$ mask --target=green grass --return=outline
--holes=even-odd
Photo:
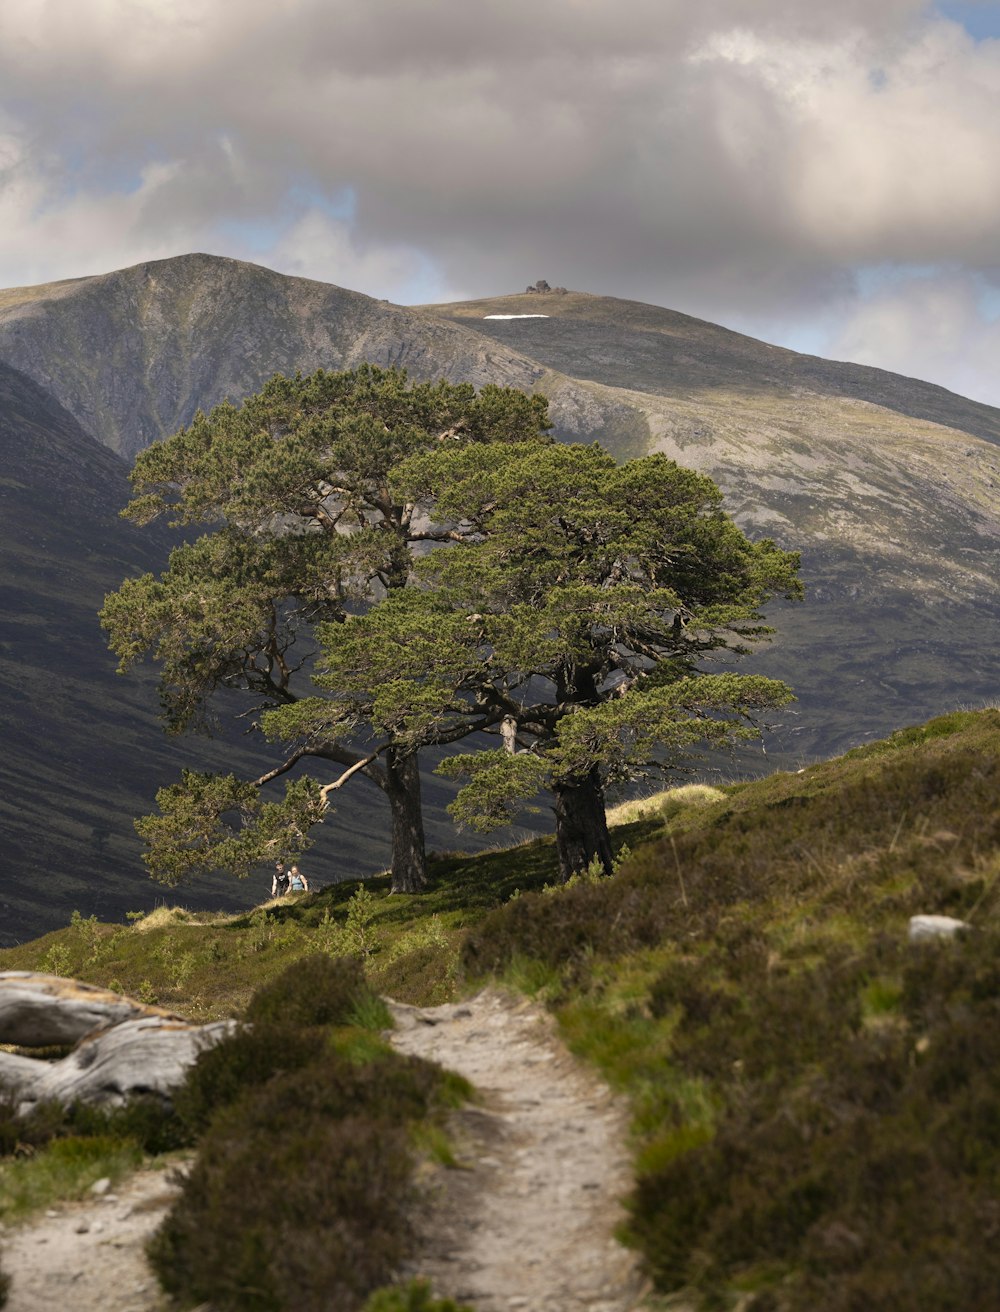
[[[0,1159],[0,1220],[5,1224],[19,1221],[62,1200],[82,1197],[98,1179],[107,1177],[114,1183],[136,1168],[142,1161],[142,1150],[134,1141],[109,1135],[56,1139],[30,1156]]]
[[[104,984],[131,981],[173,1007],[202,1016],[244,1013],[256,991],[262,1015],[286,987],[276,979],[289,964],[308,983],[310,953],[340,971],[339,959],[358,958],[370,987],[360,995],[347,988],[337,1022],[306,1009],[297,1034],[265,1059],[249,1050],[231,1067],[230,1094],[265,1100],[251,1116],[263,1126],[273,1099],[268,1061],[291,1083],[281,1096],[325,1106],[322,1090],[383,1062],[382,1012],[370,989],[420,1004],[451,1000],[497,977],[548,1004],[574,1050],[595,1064],[632,1105],[636,1180],[626,1237],[643,1252],[659,1294],[704,1312],[739,1307],[747,1312],[957,1312],[990,1305],[1000,1281],[1000,1249],[987,1242],[1000,1183],[1000,1125],[995,1090],[1000,1057],[1000,711],[951,714],[818,765],[655,805],[614,830],[616,845],[632,849],[616,876],[556,888],[555,853],[549,840],[473,857],[452,853],[431,859],[432,888],[420,897],[388,896],[385,880],[337,887],[231,918],[162,913],[132,927],[103,926],[84,919],[29,946],[0,953],[0,968],[35,967],[55,953],[72,973]],[[416,1114],[398,1151],[447,1165],[450,1150],[436,1111]],[[958,916],[975,928],[955,942],[910,946],[907,918],[927,911]],[[248,1131],[234,1121],[213,1168],[226,1176]],[[431,1100],[441,1110],[469,1091],[440,1085]],[[390,1288],[386,1306],[409,1308],[414,1291]],[[279,1152],[268,1170],[292,1169]],[[197,1124],[215,1124],[211,1105]]]
[[[255,991],[277,977],[291,962],[320,951],[336,956],[363,955],[368,978],[378,991],[404,1001],[427,1004],[454,1000],[463,988],[459,957],[466,932],[486,914],[520,892],[536,890],[558,879],[553,840],[541,838],[520,848],[471,856],[462,854],[431,855],[429,891],[420,895],[390,895],[388,878],[342,883],[313,894],[267,902],[245,914],[215,916],[164,907],[128,925],[99,924],[95,919],[76,916],[72,924],[19,947],[0,950],[0,969],[50,969],[178,1010],[197,1021],[242,1015]],[[622,829],[622,841],[634,841],[637,832],[653,832],[659,825],[652,821]]]

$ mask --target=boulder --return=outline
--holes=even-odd
[[[945,915],[923,914],[911,917],[909,923],[909,941],[914,942],[953,937],[958,931],[973,928],[966,922]]]

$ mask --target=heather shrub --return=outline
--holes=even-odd
[[[56,1102],[39,1103],[25,1116],[18,1115],[18,1099],[12,1095],[0,1093],[0,1157],[29,1153],[56,1139],[108,1137],[128,1142],[153,1155],[176,1149],[189,1142],[189,1136],[166,1102],[155,1095],[133,1097],[122,1107],[114,1108],[79,1102],[67,1106]]]
[[[241,1027],[201,1053],[174,1095],[174,1105],[179,1122],[191,1136],[200,1133],[208,1123],[216,1109],[234,1102],[248,1090],[284,1073],[300,1069],[315,1059],[324,1039],[322,1032],[262,1024],[254,1027]]]
[[[156,1155],[176,1150],[190,1143],[190,1134],[168,1103],[156,1095],[134,1095],[120,1108],[107,1108],[81,1103],[74,1104],[68,1111],[67,1120],[72,1133],[76,1135],[106,1135],[136,1143],[145,1153]]]
[[[662,1289],[744,1287],[765,1258],[774,1279],[756,1272],[765,1289],[747,1307],[782,1312],[933,1312],[991,1306],[1000,1282],[1000,1249],[983,1238],[1000,1228],[1000,1109],[994,1092],[1000,1066],[1000,932],[984,932],[974,939],[909,947],[879,939],[851,960],[836,956],[802,975],[795,990],[758,979],[734,1027],[714,1034],[710,1026],[681,1017],[677,1055],[721,1076],[728,1065],[739,1077],[715,1088],[725,1090],[726,1107],[712,1131],[693,1137],[665,1128],[659,1149],[648,1150],[631,1205],[631,1227]],[[860,1004],[866,981],[897,969],[902,982],[898,1015],[862,1023]],[[690,999],[698,984],[690,977],[684,986]],[[662,998],[670,978],[657,981]]]
[[[260,1312],[291,1308],[307,1312],[353,1312],[368,1293],[385,1283],[409,1248],[412,1193],[408,1124],[432,1111],[439,1078],[433,1067],[386,1052],[382,1058],[358,1066],[328,1048],[307,1066],[247,1090],[241,1099],[218,1111],[201,1140],[199,1157],[184,1182],[181,1196],[150,1246],[151,1260],[166,1291],[190,1303],[208,1301],[220,1309]]]
[[[354,1009],[362,998],[369,995],[361,962],[351,957],[334,958],[325,953],[319,953],[296,961],[271,982],[257,990],[246,1012],[246,1019],[252,1024],[275,1024],[286,1028],[344,1024],[350,1023]]]

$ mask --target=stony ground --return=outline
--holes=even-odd
[[[11,1293],[5,1312],[131,1312],[160,1312],[168,1306],[145,1259],[144,1245],[176,1195],[168,1170],[142,1170],[114,1190],[55,1208],[26,1226],[6,1229],[2,1237],[4,1271],[12,1277]]]
[[[489,990],[462,1004],[424,1009],[393,1005],[397,1028],[392,1039],[399,1050],[430,1059],[464,1075],[477,1087],[478,1103],[455,1113],[451,1134],[459,1167],[429,1172],[420,1257],[406,1274],[429,1277],[436,1292],[469,1302],[479,1312],[627,1312],[641,1305],[643,1290],[634,1258],[612,1238],[629,1178],[623,1111],[597,1078],[579,1066],[560,1043],[550,1019],[536,1006]],[[142,1170],[115,1191],[58,1207],[28,1225],[8,1228],[1,1237],[4,1268],[13,1278],[7,1312],[51,1312],[55,1307],[80,1312],[163,1312],[167,1305],[145,1260],[143,1246],[169,1206],[174,1192],[169,1171]]]

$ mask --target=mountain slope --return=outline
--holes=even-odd
[[[676,396],[702,394],[716,387],[731,392],[735,386],[760,395],[797,389],[831,397],[861,400],[1000,443],[1000,411],[951,392],[942,387],[880,369],[803,355],[666,308],[610,297],[572,292],[515,295],[424,307],[433,314],[474,328],[506,346],[563,373],[611,386]],[[495,315],[528,315],[532,318],[494,319]]]
[[[243,770],[252,778],[266,763],[239,738],[219,742],[166,739],[158,723],[155,685],[149,670],[118,678],[96,615],[106,594],[126,577],[161,568],[172,540],[163,530],[138,530],[118,517],[129,492],[124,461],[91,439],[70,416],[26,376],[0,365],[0,831],[4,835],[0,874],[0,946],[7,946],[64,924],[73,908],[120,920],[128,909],[150,909],[165,893],[145,877],[132,819],[153,809],[155,788],[176,778],[180,768]],[[363,782],[341,803],[304,865],[319,881],[378,869],[387,860],[386,817],[380,793]],[[242,886],[220,876],[183,891],[185,903],[236,908],[258,902],[268,886],[263,876]],[[438,845],[451,843],[451,827],[440,817],[447,791],[435,780],[428,838]]]
[[[31,376],[65,406],[89,433],[126,458],[189,422],[195,413],[225,399],[242,400],[275,373],[349,368],[364,361],[407,368],[415,378],[449,377],[480,384],[492,382],[531,390],[551,371],[465,327],[323,283],[281,275],[252,264],[208,255],[191,255],[149,263],[95,277],[0,292],[0,359]],[[587,388],[548,378],[566,397],[568,432],[597,432],[623,405],[613,397],[593,398]]]
[[[665,309],[579,293],[505,297],[413,310],[232,260],[193,254],[65,283],[0,291],[0,359],[24,373],[3,372],[0,561],[6,586],[0,693],[5,745],[0,813],[15,836],[17,878],[29,878],[45,834],[60,872],[82,869],[69,905],[96,906],[82,895],[109,852],[122,881],[114,906],[141,905],[130,817],[148,809],[154,786],[175,774],[179,762],[224,762],[243,748],[240,742],[208,755],[164,743],[154,723],[155,696],[149,683],[114,679],[93,613],[124,576],[162,566],[167,538],[123,526],[115,513],[126,498],[125,465],[91,438],[127,457],[228,395],[238,401],[275,372],[347,367],[365,360],[406,366],[414,376],[516,385],[548,394],[558,438],[603,441],[621,457],[659,450],[716,478],[730,510],[748,532],[803,551],[807,604],[773,609],[779,637],[745,665],[788,679],[800,697],[771,743],[785,762],[827,754],[954,706],[996,697],[997,547],[1000,540],[1000,411],[894,374],[800,356]],[[337,871],[372,869],[384,858],[384,819],[378,799],[358,791],[337,828]],[[447,824],[431,820],[432,843],[455,844]],[[33,749],[43,738],[55,744],[47,757]],[[493,314],[533,314],[544,318],[492,319]]]
[[[1000,412],[925,383],[876,370],[800,356],[668,310],[604,297],[555,293],[503,297],[426,309],[476,328],[549,367],[570,371],[635,408],[650,435],[648,446],[711,475],[725,492],[727,507],[748,532],[803,551],[807,605],[781,609],[778,641],[751,663],[792,682],[801,699],[781,738],[785,747],[808,757],[830,752],[957,704],[978,704],[996,695],[997,677],[994,637],[1000,614],[995,584],[1000,527]],[[548,318],[487,319],[499,314],[547,314]]]

